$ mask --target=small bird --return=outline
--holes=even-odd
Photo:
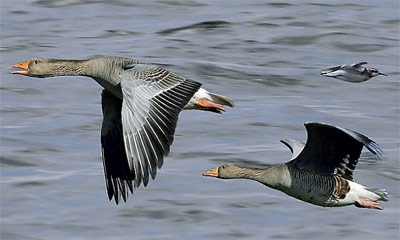
[[[366,62],[358,62],[360,63],[356,63],[349,65],[347,64],[334,67],[322,70],[320,75],[336,78],[344,81],[353,82],[362,82],[366,81],[371,78],[379,75],[388,76],[385,74],[380,72],[375,68],[370,68],[364,67],[362,66],[368,63]]]
[[[115,199],[117,205],[122,198],[126,203],[129,191],[133,193],[135,188],[139,187],[141,183],[146,187],[150,177],[154,180],[157,170],[163,165],[164,157],[168,155],[174,136],[179,114],[182,110],[191,109],[221,113],[224,109],[223,105],[234,107],[233,101],[221,95],[211,93],[201,87],[201,83],[187,79],[179,75],[154,65],[142,63],[134,59],[118,57],[99,57],[81,60],[51,59],[34,59],[14,64],[11,66],[20,69],[11,73],[31,77],[42,78],[62,76],[83,76],[92,78],[104,88],[101,95],[102,99],[103,120],[101,130],[101,137],[102,155],[107,191],[109,200]]]
[[[363,208],[369,208],[383,210],[383,207],[377,202],[378,200],[387,201],[389,200],[386,190],[366,187],[360,184],[353,182],[353,173],[361,153],[363,145],[380,159],[382,152],[381,148],[374,141],[363,135],[354,131],[347,129],[322,123],[312,122],[310,123],[304,123],[308,133],[308,138],[305,145],[301,142],[294,140],[282,140],[282,142],[290,148],[293,154],[292,160],[283,164],[271,165],[265,168],[253,168],[243,167],[233,164],[223,164],[215,168],[204,172],[203,176],[225,179],[248,179],[257,181],[267,186],[285,193],[297,199],[316,205],[326,207],[339,207],[353,204],[358,207]]]

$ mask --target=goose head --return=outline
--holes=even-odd
[[[33,77],[41,78],[58,76],[69,75],[80,75],[82,72],[82,67],[79,61],[69,60],[45,59],[33,59],[14,64],[11,66],[14,68],[21,69],[10,73],[14,74],[18,74]]]
[[[222,164],[215,168],[209,170],[203,173],[203,176],[210,177],[220,178],[223,179],[238,178],[238,176],[240,176],[243,170],[243,168],[235,164],[227,163],[223,164]]]

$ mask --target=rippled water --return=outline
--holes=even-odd
[[[399,1],[290,1],[284,2],[252,1],[115,1],[39,0],[35,1],[1,1],[1,8],[1,226],[1,239],[279,239],[396,239],[399,235],[400,210],[399,121]],[[81,59],[99,55],[112,55],[136,58],[146,62],[162,64],[169,70],[202,82],[206,89],[231,97],[236,101],[236,108],[221,115],[187,110],[181,114],[172,150],[156,179],[146,188],[140,187],[128,201],[117,206],[107,200],[102,165],[100,157],[101,89],[93,80],[82,77],[63,77],[43,79],[28,78],[9,74],[11,64],[36,57]],[[239,180],[226,181],[201,177],[201,172],[224,162],[235,162],[251,165],[284,162],[290,158],[289,151],[278,141],[283,138],[307,139],[303,123],[307,121],[326,122],[355,130],[367,135],[380,144],[384,152],[383,161],[374,161],[364,156],[357,166],[354,180],[366,186],[387,188],[391,201],[383,204],[384,212],[352,207],[322,208],[301,202],[254,182]],[[365,60],[389,77],[375,77],[366,83],[353,84],[319,76],[322,68]]]

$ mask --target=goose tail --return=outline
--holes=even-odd
[[[384,189],[371,188],[367,188],[367,190],[376,194],[381,198],[379,200],[385,201],[385,202],[389,201],[389,196],[386,190]]]

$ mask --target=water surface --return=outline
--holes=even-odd
[[[286,239],[398,239],[400,222],[399,151],[400,124],[399,119],[399,1],[332,1],[294,1],[280,2],[258,1],[112,1],[22,1],[1,1],[1,59],[0,66],[1,88],[1,239]],[[182,111],[171,152],[157,176],[146,188],[141,187],[124,203],[117,206],[107,200],[100,151],[101,106],[100,101],[101,87],[91,79],[80,77],[63,77],[38,79],[9,74],[11,64],[36,57],[81,59],[100,55],[112,55],[136,58],[142,61],[161,64],[167,69],[201,82],[206,89],[231,97],[236,101],[236,108],[221,115],[195,111]],[[384,152],[382,161],[375,161],[365,150],[355,172],[355,180],[365,186],[386,188],[390,195],[390,202],[383,204],[385,211],[361,209],[352,206],[340,208],[322,208],[298,201],[257,183],[241,180],[226,181],[201,177],[202,172],[224,162],[234,162],[256,166],[287,161],[291,153],[278,141],[284,138],[307,139],[303,122],[316,121],[342,126],[365,134],[379,143]],[[358,85],[319,76],[322,68],[365,60],[389,77],[380,76]]]

